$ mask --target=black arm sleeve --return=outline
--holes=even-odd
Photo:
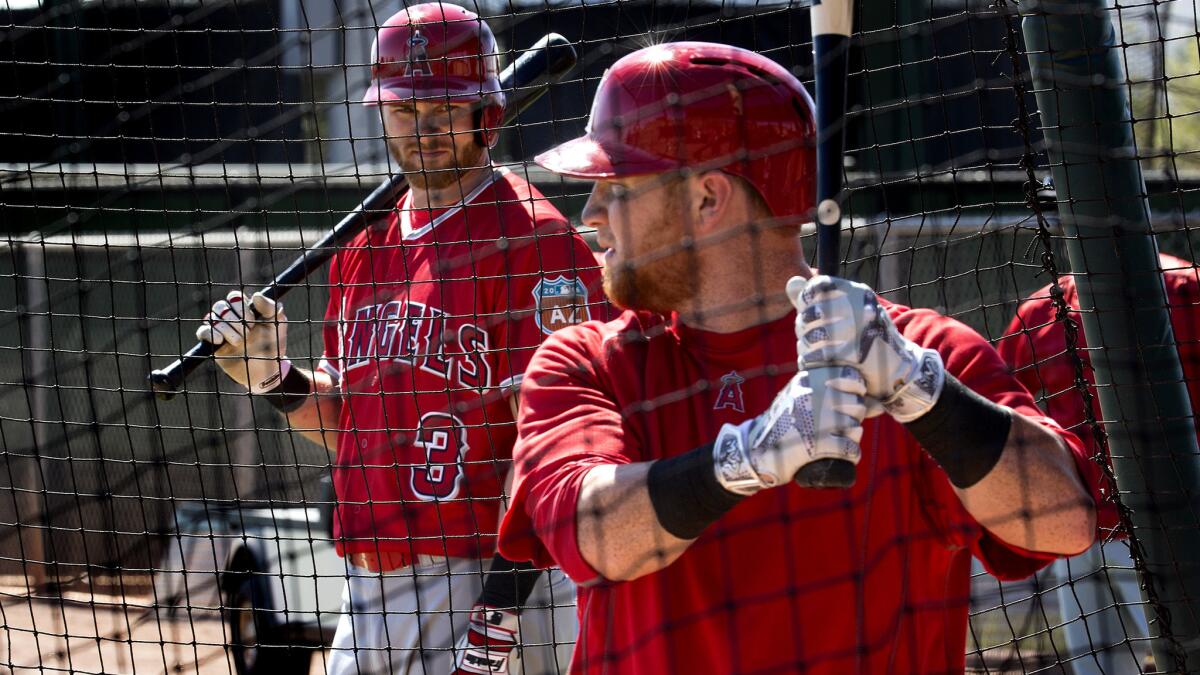
[[[652,505],[662,528],[678,538],[688,540],[697,538],[702,531],[741,501],[744,497],[728,492],[717,479],[714,468],[713,447],[711,443],[678,456],[659,460],[652,464],[647,475],[647,486]]]
[[[969,488],[984,478],[998,462],[1006,446],[1011,427],[1011,410],[983,398],[947,372],[941,395],[933,407],[925,415],[905,425],[930,456],[943,468],[953,485],[961,489]]]
[[[302,406],[314,390],[313,382],[298,368],[293,365],[289,370],[288,374],[278,386],[262,395],[272,406],[285,413],[291,412]]]
[[[515,608],[519,609],[524,606],[544,570],[535,567],[532,563],[511,561],[496,553],[492,559],[490,570],[486,576],[480,598],[481,603],[488,606],[503,609]]]

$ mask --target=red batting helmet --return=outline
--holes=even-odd
[[[435,2],[415,5],[393,15],[380,28],[372,47],[372,81],[363,98],[365,105],[386,104],[393,101],[431,99],[455,101],[471,100],[481,102],[481,145],[494,146],[504,111],[505,97],[500,88],[496,40],[488,25],[474,13],[458,6]]]
[[[539,155],[534,161],[554,172],[575,177],[595,179],[662,173],[689,167],[698,170],[718,169],[742,177],[757,189],[775,217],[806,215],[815,203],[815,126],[812,101],[802,84],[779,64],[754,52],[731,46],[699,42],[676,42],[644,48],[620,59],[606,72],[595,95],[586,134]]]

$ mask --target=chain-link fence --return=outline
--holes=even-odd
[[[721,520],[693,551],[721,551],[713,577],[688,577],[686,562],[622,582],[581,578],[518,487],[504,484],[519,426],[500,387],[552,329],[619,313],[599,300],[599,264],[589,253],[556,268],[546,248],[518,265],[524,241],[542,236],[512,228],[510,205],[541,226],[538,209],[557,208],[573,228],[555,233],[596,253],[625,244],[607,220],[583,213],[593,183],[559,176],[531,161],[539,153],[583,133],[602,76],[621,56],[685,39],[736,45],[774,60],[811,90],[813,57],[808,3],[476,3],[503,66],[547,33],[561,33],[578,53],[578,64],[537,102],[500,126],[490,176],[463,205],[407,202],[383,208],[369,231],[328,266],[286,288],[287,354],[317,389],[315,407],[290,425],[268,396],[251,395],[214,365],[203,365],[171,401],[157,399],[146,379],[193,344],[209,307],[235,289],[261,289],[383,180],[406,172],[423,196],[438,172],[413,169],[390,126],[363,93],[393,62],[423,63],[414,50],[438,48],[436,35],[405,33],[403,60],[371,48],[387,19],[407,6],[367,3],[0,1],[0,666],[19,672],[348,672],[340,652],[357,654],[365,673],[418,656],[447,669],[469,633],[469,614],[486,597],[499,502],[527,508],[543,547],[533,563],[563,567],[581,586],[577,600],[562,572],[550,573],[530,602],[544,603],[549,629],[526,619],[523,662],[552,655],[546,671],[674,672],[711,647],[693,632],[728,621],[712,672],[1188,672],[1196,622],[1188,597],[1162,597],[1164,573],[1189,587],[1189,554],[1144,526],[1148,494],[1175,488],[1151,484],[1101,493],[1115,520],[1103,522],[1095,545],[1081,556],[1019,551],[1029,561],[1001,583],[995,559],[967,561],[994,544],[972,511],[946,529],[980,527],[981,550],[953,537],[935,543],[906,528],[945,517],[925,492],[911,512],[861,486],[909,475],[918,459],[875,474],[862,468],[854,498],[806,497],[801,489],[769,520],[786,538],[751,540]],[[1128,454],[1109,455],[1105,437],[1148,421],[1092,402],[1120,387],[1092,364],[1122,349],[1089,334],[1086,279],[1114,273],[1080,262],[1072,247],[1096,240],[1098,230],[1079,229],[1080,185],[1048,180],[1080,162],[1064,158],[1057,134],[1099,122],[1048,118],[1047,93],[1066,99],[1075,83],[1047,88],[1030,69],[1038,58],[1064,57],[1050,47],[1028,47],[1029,17],[1052,17],[1062,9],[993,3],[939,1],[919,6],[860,0],[851,52],[842,275],[870,285],[885,299],[964,322],[1009,358],[1015,340],[1036,344],[1029,362],[1008,363],[1035,404],[1083,438],[1079,472],[1099,487]],[[1113,201],[1139,199],[1158,249],[1182,262],[1168,275],[1167,301],[1186,388],[1199,387],[1190,368],[1195,335],[1184,321],[1200,298],[1192,262],[1198,174],[1195,173],[1200,36],[1194,2],[1107,6],[1081,13],[1111,22],[1115,38],[1078,58],[1114,53],[1125,76],[1095,76],[1090,96],[1117,94],[1126,101],[1132,147],[1118,143],[1098,153],[1100,165],[1134,159],[1145,193],[1111,195]],[[653,389],[682,375],[657,362],[642,363],[648,395],[616,418],[632,439],[651,445],[647,425],[665,414],[680,433],[763,412],[740,402],[777,375],[698,376],[671,391]],[[804,549],[791,569],[821,568],[834,542],[879,522],[880,513],[905,511],[871,555],[828,574],[802,572],[770,586],[769,559]],[[736,387],[737,402],[701,415],[655,412]],[[489,214],[463,225],[465,235],[429,241],[407,238],[467,220],[472,199],[483,193]],[[356,577],[431,584],[351,599]],[[812,517],[810,498],[840,521],[793,533],[786,526]],[[821,631],[796,618],[823,615],[847,646],[822,644]],[[622,604],[623,583],[664,583],[637,603]],[[594,421],[577,430],[580,446],[602,445]],[[745,282],[745,299],[764,299],[781,290]],[[1031,296],[1049,314],[1013,320]],[[585,398],[559,424],[592,419]],[[815,260],[815,235],[800,229],[806,259]],[[453,282],[434,303],[421,288]],[[671,640],[696,641],[687,654],[670,652]],[[619,399],[613,383],[594,387],[601,398]],[[644,460],[683,454],[657,445]],[[777,636],[778,660],[757,647]],[[657,201],[630,216],[648,223]],[[687,603],[723,588],[720,602]],[[381,623],[347,624],[351,611]]]

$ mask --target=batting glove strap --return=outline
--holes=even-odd
[[[270,368],[269,372],[265,378],[249,387],[250,393],[258,395],[276,393],[284,381],[288,376],[292,369],[292,362],[288,359],[284,358],[278,360],[278,369]]]
[[[723,424],[713,448],[713,460],[716,478],[725,490],[738,495],[750,495],[770,486],[757,472],[750,461],[748,452],[749,444],[748,439],[756,418],[737,425]]]
[[[302,407],[313,393],[314,384],[311,378],[298,368],[293,368],[290,362],[285,361],[281,366],[281,372],[282,376],[278,385],[270,390],[263,393],[262,398],[282,413],[290,413]]]
[[[467,632],[456,646],[455,673],[465,673],[491,675],[502,675],[510,672],[510,663],[519,652],[513,650],[519,643],[519,615],[515,612],[477,604],[471,614]]]
[[[943,361],[939,353],[934,350],[917,347],[912,370],[908,377],[903,380],[900,386],[891,397],[881,402],[883,407],[893,418],[902,423],[909,423],[925,415],[932,409],[939,399],[943,389],[946,375]]]

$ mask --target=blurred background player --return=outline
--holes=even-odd
[[[996,348],[1013,370],[1015,377],[1030,391],[1042,398],[1047,414],[1064,427],[1073,430],[1085,443],[1091,456],[1097,457],[1100,449],[1091,429],[1086,423],[1086,406],[1075,383],[1076,373],[1075,360],[1069,351],[1065,323],[1056,319],[1057,312],[1050,284],[1032,293],[1021,305]],[[1200,410],[1200,279],[1197,268],[1191,262],[1166,254],[1160,254],[1159,258],[1177,346],[1187,383],[1193,410]],[[1075,326],[1075,349],[1083,364],[1083,376],[1090,388],[1095,386],[1085,334],[1078,319],[1068,316]],[[1103,530],[1115,528],[1119,525],[1112,486],[1104,485],[1098,526]],[[1065,305],[1073,312],[1079,312],[1079,296],[1073,275],[1067,274],[1058,279]],[[1092,396],[1092,419],[1103,420],[1097,396]]]
[[[380,29],[372,53],[372,82],[362,101],[380,110],[390,153],[411,184],[395,209],[353,240],[330,264],[331,295],[324,323],[324,357],[315,371],[302,370],[285,357],[287,323],[282,306],[258,294],[248,299],[236,291],[215,304],[196,335],[219,345],[218,361],[230,377],[277,405],[296,431],[336,452],[333,478],[338,498],[333,533],[350,572],[328,668],[329,673],[556,672],[565,665],[575,633],[572,584],[556,571],[544,576],[527,564],[514,564],[495,553],[495,532],[514,438],[515,389],[536,346],[553,330],[589,319],[589,295],[599,283],[593,255],[560,213],[524,180],[490,162],[506,99],[499,86],[496,42],[487,24],[461,7],[419,4],[393,15]]]
[[[1067,584],[1048,580],[1058,595],[1066,649],[1071,654],[1089,653],[1085,667],[1094,672],[1138,672],[1143,666],[1136,651],[1127,645],[1126,633],[1148,634],[1143,613],[1128,610],[1141,602],[1140,583],[1131,571],[1135,566],[1121,526],[1115,487],[1106,479],[1102,484],[1098,506],[1098,537],[1106,545],[1097,545],[1081,556],[1056,563],[1052,573]],[[1073,273],[1058,278],[1063,303],[1070,313],[1059,321],[1051,284],[1036,290],[1021,305],[996,348],[1025,387],[1037,396],[1044,410],[1062,426],[1075,432],[1084,442],[1092,461],[1111,463],[1087,422],[1087,406],[1076,383],[1078,357],[1084,380],[1094,393],[1095,380],[1085,334],[1075,313],[1079,312],[1079,294]],[[1159,258],[1175,339],[1193,410],[1200,410],[1200,279],[1194,263],[1162,253]],[[1091,398],[1091,419],[1104,420],[1095,392]],[[1074,354],[1068,343],[1067,322],[1072,322]]]
[[[551,171],[597,181],[582,215],[607,249],[604,282],[609,300],[627,310],[616,321],[571,327],[550,337],[538,351],[523,381],[513,500],[501,529],[501,550],[511,558],[558,564],[580,584],[581,629],[572,668],[581,672],[657,673],[670,672],[938,673],[963,671],[972,554],[1002,579],[1028,576],[1057,556],[1087,549],[1094,533],[1093,469],[1079,440],[1042,414],[993,349],[968,327],[936,313],[886,303],[860,283],[818,276],[803,262],[798,227],[813,207],[813,105],[800,83],[786,70],[756,53],[721,45],[684,42],[651,47],[622,58],[607,72],[596,93],[587,134],[536,158]],[[791,481],[802,465],[829,456],[858,462],[858,483],[850,490],[808,490]]]

